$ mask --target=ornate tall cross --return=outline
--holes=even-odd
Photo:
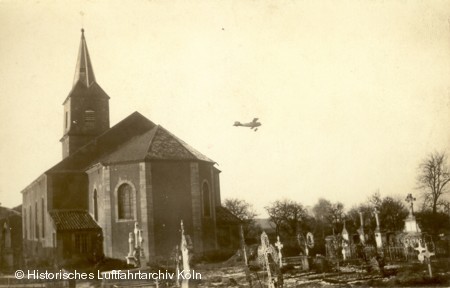
[[[410,192],[405,200],[406,201],[410,203],[410,215],[413,215],[413,202],[417,199],[413,197],[411,193]]]
[[[269,262],[268,258],[268,254],[270,249],[270,245],[269,240],[267,235],[264,230],[261,235],[261,251],[264,263],[264,266],[267,270],[268,279],[267,280],[268,288],[274,288],[274,283],[273,285],[272,279]]]

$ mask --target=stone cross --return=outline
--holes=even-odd
[[[140,257],[140,258],[144,259],[145,257],[143,246],[144,238],[143,240],[142,233],[144,231],[140,230],[139,231],[139,238],[138,236],[139,241]]]
[[[430,252],[428,249],[428,245],[425,244],[425,248],[424,257],[429,260],[431,256],[434,256],[435,254],[434,252]]]
[[[417,199],[413,197],[411,193],[410,192],[405,200],[406,201],[410,203],[410,210],[409,212],[412,217],[413,214],[413,202]]]
[[[278,250],[279,264],[280,268],[282,268],[282,255],[281,250],[283,247],[283,245],[280,241],[279,235],[278,237],[277,235],[277,242],[275,243],[275,247],[276,246]]]
[[[182,219],[181,222],[181,242],[180,249],[181,247],[182,257],[183,269],[184,271],[188,271],[190,270],[189,263],[188,246],[186,238],[184,231],[184,227]]]
[[[374,209],[374,213],[376,220],[377,228],[381,227],[380,226],[379,217],[379,212],[377,208]]]
[[[135,226],[134,230],[135,238],[134,237],[135,241],[135,247],[138,247],[139,245],[139,226],[138,222],[135,222]]]
[[[183,268],[183,273],[182,274],[186,275],[186,273],[190,273],[189,257],[189,253],[187,240],[185,235],[184,230],[183,220],[181,220],[181,243],[180,247],[181,251]],[[186,279],[182,279],[181,288],[185,288],[189,287],[189,280],[187,277]]]
[[[418,247],[414,248],[415,251],[416,249],[419,253],[418,256],[418,260],[422,263],[423,263],[425,255],[426,254],[424,254],[427,249],[424,247],[422,245],[421,241],[418,242]]]
[[[129,242],[129,250],[128,254],[126,258],[128,264],[132,264],[136,267],[140,266],[145,265],[145,261],[140,261],[142,260],[140,259],[145,260],[145,256],[144,252],[143,245],[144,240],[142,236],[142,231],[143,230],[139,229],[139,225],[136,221],[134,231],[129,233],[128,244]]]
[[[129,234],[129,240],[128,238],[129,246],[129,251],[128,256],[131,257],[133,256],[134,248],[134,241],[133,234],[131,231]]]
[[[365,240],[364,225],[363,213],[361,209],[359,212],[360,216],[360,220],[361,224],[360,228],[358,230],[360,239],[362,244],[364,244],[366,239]]]
[[[242,225],[240,225],[240,237],[242,253],[244,258],[244,262],[246,266],[248,266],[248,262],[246,250],[245,244],[245,240],[244,236],[243,229]]]

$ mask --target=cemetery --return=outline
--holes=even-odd
[[[369,236],[364,230],[364,215],[360,211],[360,225],[355,234],[350,234],[344,222],[342,231],[325,237],[325,255],[311,254],[315,247],[314,238],[312,232],[299,233],[297,239],[301,255],[291,256],[284,256],[282,239],[278,235],[272,242],[265,231],[261,232],[259,244],[245,246],[241,225],[241,250],[224,262],[209,263],[202,261],[191,264],[191,257],[181,221],[180,247],[176,246],[172,267],[163,265],[150,267],[140,266],[141,269],[170,269],[176,275],[180,270],[185,271],[192,269],[201,276],[196,279],[185,279],[178,277],[154,282],[152,287],[321,287],[331,287],[335,286],[356,287],[376,286],[385,287],[412,286],[448,286],[450,279],[450,263],[447,251],[437,249],[435,242],[430,235],[421,232],[413,211],[414,199],[410,193],[406,199],[409,204],[409,213],[404,222],[404,230],[394,235],[386,235],[380,228],[379,211],[375,210],[376,228],[372,237],[376,242],[370,243]],[[144,240],[134,241],[130,232],[130,253],[127,258],[135,267],[139,267],[139,244]],[[103,283],[104,287],[121,287],[120,284]],[[146,283],[136,283],[135,287],[148,287]],[[126,282],[123,287],[129,287],[130,283]],[[135,237],[139,237],[139,232],[134,232]]]
[[[180,221],[179,244],[175,246],[170,256],[146,263],[143,247],[144,240],[139,223],[135,223],[134,230],[129,232],[128,243],[129,250],[123,261],[107,262],[95,267],[68,267],[67,272],[71,269],[93,275],[89,279],[72,281],[68,280],[46,281],[42,279],[21,281],[9,279],[9,285],[30,285],[29,287],[188,287],[340,287],[378,287],[427,286],[448,287],[450,279],[450,261],[447,247],[440,247],[431,235],[421,231],[414,215],[414,198],[410,193],[405,200],[409,203],[408,215],[404,221],[404,228],[401,232],[387,235],[381,228],[378,209],[372,212],[377,223],[372,236],[365,230],[363,213],[359,211],[360,225],[355,231],[348,231],[345,220],[341,231],[333,231],[335,234],[325,236],[325,242],[315,241],[314,234],[308,231],[300,232],[292,243],[283,243],[281,236],[271,237],[264,231],[261,232],[258,243],[247,245],[241,224],[240,229],[240,248],[231,256],[221,261],[196,257],[193,252],[193,243],[185,231],[183,221]],[[298,255],[292,255],[288,248],[293,242],[297,247]],[[325,251],[324,255],[314,253],[317,251]],[[322,250],[318,247],[322,242],[324,246]]]

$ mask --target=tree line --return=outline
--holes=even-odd
[[[294,242],[297,237],[308,232],[313,233],[320,244],[326,236],[340,233],[345,225],[350,234],[360,227],[360,212],[363,216],[365,233],[370,236],[376,227],[375,208],[379,217],[381,230],[385,232],[401,232],[404,227],[404,221],[410,212],[405,203],[405,199],[392,196],[382,197],[378,190],[369,196],[366,201],[347,209],[342,202],[333,202],[327,199],[321,198],[311,207],[306,207],[299,201],[288,199],[276,200],[265,207],[276,234]],[[412,193],[420,196],[415,206],[419,208],[414,213],[422,230],[434,235],[450,232],[450,219],[449,202],[445,197],[449,190],[450,174],[450,168],[447,154],[443,152],[435,152],[424,158],[418,166],[417,177],[417,191]],[[249,244],[258,242],[258,237],[261,231],[255,220],[258,215],[251,204],[241,199],[225,199],[223,204],[227,208],[242,221],[246,240]],[[405,197],[408,191],[404,191]]]

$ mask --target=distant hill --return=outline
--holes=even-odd
[[[255,218],[255,223],[263,230],[267,233],[271,233],[275,232],[275,224],[268,218]]]

